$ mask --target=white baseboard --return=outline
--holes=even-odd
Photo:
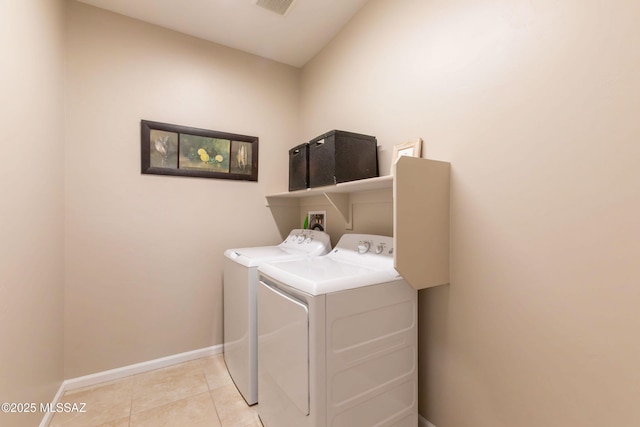
[[[54,414],[53,412],[46,412],[43,417],[40,424],[39,423],[39,427],[48,427]],[[63,395],[65,391],[64,386],[64,381],[59,388],[52,402],[53,405],[57,404]]]
[[[144,372],[169,366],[174,364],[181,363],[200,358],[216,354],[222,353],[223,349],[223,344],[219,345],[156,359],[127,366],[97,373],[71,379],[65,380],[63,384],[66,391],[72,390],[122,378],[128,376]]]
[[[52,404],[57,404],[65,392],[72,390],[122,378],[132,375],[181,363],[213,355],[222,353],[223,349],[223,344],[218,345],[152,360],[122,367],[75,378],[64,380],[54,398]],[[51,420],[53,413],[46,413],[38,427],[47,427]]]
[[[419,427],[435,427],[435,425],[434,425],[427,420],[421,415],[419,413]]]

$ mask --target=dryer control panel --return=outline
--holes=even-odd
[[[349,259],[354,262],[367,264],[371,263],[393,261],[393,237],[365,234],[344,234],[331,253],[331,257],[336,257]]]

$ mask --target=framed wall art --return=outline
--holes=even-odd
[[[258,180],[258,137],[195,128],[145,120],[141,120],[141,174],[151,174],[256,181]]]
[[[406,142],[407,143],[396,144],[393,148],[393,155],[391,165],[391,169],[393,173],[393,168],[398,159],[403,156],[417,157],[421,157],[422,138],[418,138],[416,141]]]

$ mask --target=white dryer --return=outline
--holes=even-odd
[[[258,394],[257,381],[257,320],[256,315],[258,277],[257,268],[261,263],[277,260],[297,260],[327,254],[331,249],[330,238],[328,234],[319,231],[294,229],[282,243],[276,246],[271,246],[231,249],[225,251],[223,300],[224,308],[224,359],[230,374],[236,386],[249,405],[257,403]]]
[[[393,238],[372,235],[349,234],[343,236],[330,254],[312,259],[267,263],[259,266],[258,311],[259,415],[265,427],[364,427],[377,426],[416,427],[418,422],[417,405],[417,292],[393,269]]]

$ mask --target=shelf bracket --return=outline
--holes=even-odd
[[[327,192],[323,193],[331,205],[340,213],[346,224],[345,229],[349,230],[353,230],[353,215],[352,206],[349,194],[345,193],[330,193]]]

